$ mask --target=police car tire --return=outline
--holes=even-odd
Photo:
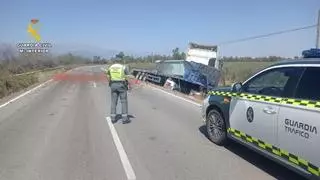
[[[213,110],[210,110],[207,116],[206,123],[206,129],[208,138],[214,143],[218,145],[224,145],[226,143],[227,139],[226,125],[225,121],[223,117],[220,113],[220,112],[215,109],[211,109]],[[212,124],[212,123],[209,118],[209,117],[213,116],[212,115],[218,118],[219,124],[220,122],[221,128],[220,135],[218,136],[214,136],[212,132],[210,131],[210,127]]]

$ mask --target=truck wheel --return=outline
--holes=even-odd
[[[227,137],[226,126],[225,122],[221,114],[217,110],[213,109],[208,113],[206,120],[206,126],[208,138],[214,143],[218,145],[222,145],[227,141]]]

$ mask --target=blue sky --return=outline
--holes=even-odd
[[[59,45],[63,44],[75,48],[95,48],[121,50],[133,53],[146,53],[150,52],[161,53],[169,53],[175,46],[185,50],[189,41],[208,44],[216,44],[225,41],[308,25],[315,24],[318,9],[320,9],[320,0],[270,0],[266,1],[258,0],[195,0],[191,1],[173,0],[130,0],[126,1],[94,0],[87,1],[63,0],[45,1],[35,0],[21,1],[13,0],[1,0],[0,19],[1,23],[0,34],[0,42],[15,43],[31,40],[26,31],[27,23],[33,18],[39,18],[41,25],[40,32],[43,40]],[[256,56],[275,55],[290,56],[299,55],[302,49],[310,48],[315,46],[315,29],[311,29],[278,36],[229,45],[221,46],[218,54],[228,56]]]

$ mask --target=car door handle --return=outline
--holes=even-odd
[[[269,114],[275,114],[276,112],[276,110],[271,107],[267,107],[263,109],[263,112]]]

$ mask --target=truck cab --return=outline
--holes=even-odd
[[[218,47],[214,45],[204,45],[193,43],[189,43],[189,46],[186,55],[186,61],[191,61],[209,66],[214,67],[219,70],[221,70],[222,66],[222,65],[217,57],[217,51]]]

